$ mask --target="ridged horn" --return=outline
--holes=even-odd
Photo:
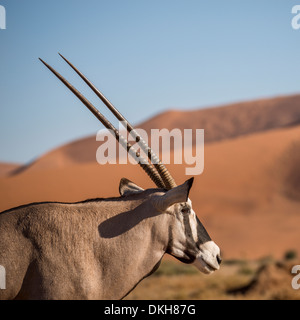
[[[66,85],[66,86],[94,115],[106,128],[113,131],[117,140],[127,151],[131,156],[136,157],[140,159],[139,164],[155,184],[159,188],[164,188],[166,187],[162,179],[153,165],[148,163],[140,154],[119,132],[110,122],[106,117],[102,115],[96,107],[87,99],[73,86],[63,77],[54,69],[48,64],[40,58],[39,59],[58,79]]]
[[[150,163],[153,164],[163,181],[166,188],[169,189],[176,187],[175,181],[168,170],[151,148],[147,144],[134,128],[129,122],[114,106],[95,86],[91,81],[86,78],[74,65],[61,54],[59,54],[69,65],[85,82],[102,101],[118,120],[125,122],[128,133],[132,135],[132,136],[139,145],[140,147],[148,156]]]

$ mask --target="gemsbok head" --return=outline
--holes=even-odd
[[[49,65],[41,60],[83,103],[102,123],[107,128],[113,131],[118,142],[132,155],[143,160],[138,163],[155,184],[156,188],[146,190],[125,178],[121,179],[119,187],[120,197],[91,199],[75,203],[45,202],[28,204],[2,212],[0,216],[0,265],[4,267],[6,272],[6,290],[0,290],[0,299],[122,299],[142,280],[157,269],[165,253],[170,254],[185,263],[193,264],[201,271],[207,274],[219,269],[221,261],[220,248],[213,242],[192,208],[192,203],[188,196],[193,183],[193,178],[177,186],[171,174],[133,127],[90,81],[67,60],[61,56],[89,86],[119,120],[126,123],[128,131],[147,155],[149,159],[142,159],[141,155],[97,109],[76,89]]]

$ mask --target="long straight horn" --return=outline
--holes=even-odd
[[[60,80],[68,87],[83,104],[87,107],[106,128],[112,130],[115,134],[117,140],[127,151],[131,156],[139,158],[140,160],[139,164],[142,168],[148,175],[158,188],[165,188],[164,182],[154,167],[150,164],[141,156],[139,152],[134,149],[134,148],[119,132],[106,118],[106,117],[102,115],[96,107],[88,100],[74,87],[64,78],[56,71],[49,65],[41,59],[39,60]]]
[[[81,72],[69,61],[65,57],[59,53],[59,54],[73,69],[85,82],[102,101],[114,115],[119,121],[125,122],[128,131],[133,137],[139,145],[143,151],[147,154],[150,161],[154,166],[158,172],[162,179],[167,189],[171,189],[177,186],[174,179],[163,163],[137,132],[134,128],[126,119],[113,105]]]

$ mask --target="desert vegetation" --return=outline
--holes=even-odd
[[[277,260],[271,257],[266,257],[255,260],[244,260],[236,259],[225,261],[221,269],[212,276],[201,274],[192,266],[182,264],[174,260],[167,259],[163,261],[160,267],[153,275],[146,279],[133,291],[125,298],[130,300],[149,299],[155,299],[195,300],[200,299],[209,300],[213,299],[222,300],[255,300],[259,299],[266,300],[296,300],[300,299],[300,290],[294,290],[291,285],[292,278],[291,269],[297,262],[297,256],[291,259],[287,258],[289,254],[284,254],[283,258]]]

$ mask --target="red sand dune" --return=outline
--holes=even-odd
[[[240,120],[251,125],[251,134],[244,132],[234,138],[220,139],[205,145],[205,169],[203,174],[196,177],[190,196],[195,210],[212,237],[222,249],[224,258],[256,258],[267,256],[282,257],[285,251],[293,249],[299,252],[300,235],[299,231],[300,219],[300,189],[298,199],[292,199],[284,191],[286,182],[282,175],[289,166],[287,162],[282,160],[295,141],[300,141],[300,125],[288,126],[297,123],[300,113],[299,96],[286,97],[288,116],[284,117],[281,110],[275,117],[274,104],[280,103],[284,109],[283,98],[267,100],[266,107],[268,111],[260,110],[264,114],[265,127],[259,126],[254,130],[255,117],[250,121],[241,110]],[[118,196],[119,179],[125,176],[145,188],[154,186],[138,165],[99,165],[94,159],[87,159],[83,151],[96,148],[91,137],[57,149],[41,158],[29,168],[15,175],[0,178],[0,211],[23,204],[42,201],[57,201],[70,202],[83,200],[89,198]],[[187,178],[184,165],[169,165],[168,167],[178,183],[184,182]],[[270,113],[270,126],[266,126],[268,113]],[[264,109],[262,102],[257,102],[260,106],[257,110]],[[220,112],[218,108],[204,112]],[[230,120],[233,128],[237,121]],[[238,110],[232,111],[232,116]],[[255,122],[260,123],[259,117]],[[160,126],[168,124],[162,122]]]
[[[9,175],[22,166],[20,165],[22,164],[18,164],[8,163],[0,162],[0,177],[5,177],[3,176]]]
[[[219,141],[245,135],[277,128],[296,125],[300,123],[300,94],[291,96],[257,100],[258,101],[245,102],[219,107],[189,111],[167,111],[156,116],[143,123],[135,127],[146,130],[149,134],[151,129],[160,129],[165,128],[169,130],[176,128],[181,129],[205,129],[205,143]],[[101,143],[96,141],[96,136],[90,136],[73,142],[58,148],[44,155],[31,164],[23,167],[22,170],[32,170],[63,167],[73,164],[79,164],[96,161],[96,151]],[[102,128],[101,123],[98,128]]]
[[[205,142],[213,142],[235,137],[287,126],[300,124],[300,95],[293,95],[266,99],[262,99],[254,101],[242,102],[219,107],[187,111],[167,111],[141,124],[140,127],[148,131],[153,128],[166,128],[170,130],[174,128],[184,129],[189,128],[196,130],[200,128],[205,129]]]
[[[221,246],[225,257],[242,257],[255,258],[270,255],[281,257],[284,252],[289,249],[295,249],[299,251],[298,246],[300,239],[299,227],[300,223],[300,202],[287,198],[282,192],[282,181],[280,175],[280,159],[287,146],[300,137],[300,126],[292,128],[275,130],[208,145],[205,149],[205,168],[204,173],[196,178],[191,194],[193,206],[214,240]],[[39,201],[62,201],[69,202],[83,200],[88,198],[117,196],[119,179],[125,176],[145,188],[154,186],[137,165],[110,165],[102,166],[95,163],[85,164],[75,164],[62,168],[52,168],[34,171],[29,170],[15,176],[0,179],[1,195],[0,210],[27,203]],[[178,183],[182,182],[187,178],[184,173],[184,165],[169,165],[170,170]]]

